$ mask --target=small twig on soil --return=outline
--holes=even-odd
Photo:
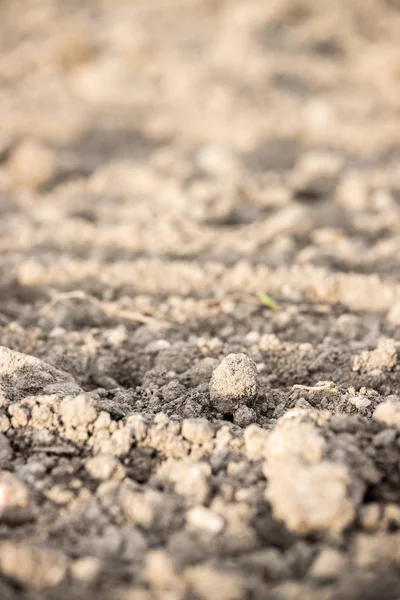
[[[327,382],[322,385],[310,386],[309,386],[298,384],[293,385],[291,389],[291,391],[297,390],[314,391],[324,390],[329,388],[332,387],[332,382]]]
[[[156,327],[168,326],[169,323],[135,311],[126,310],[117,308],[111,303],[100,300],[87,294],[81,290],[75,290],[70,292],[60,293],[55,296],[40,310],[39,314],[42,316],[47,314],[57,303],[70,299],[79,299],[86,300],[97,306],[108,316],[113,318],[114,317],[137,322]]]

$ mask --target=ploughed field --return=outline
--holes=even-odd
[[[394,600],[400,597],[400,51],[400,6],[397,0],[273,0],[95,0],[84,2],[53,0],[0,0],[0,599],[5,600]]]

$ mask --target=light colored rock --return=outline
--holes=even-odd
[[[53,151],[37,141],[27,140],[21,143],[14,151],[7,164],[8,168],[13,180],[18,184],[31,189],[37,189],[48,181],[52,176],[54,172],[55,162],[55,156]]]
[[[373,531],[378,528],[381,516],[381,508],[378,503],[374,502],[362,506],[360,510],[360,521],[364,529]]]
[[[347,210],[355,212],[361,212],[367,209],[368,199],[368,187],[362,174],[354,170],[355,171],[350,171],[344,174],[336,190],[335,196],[337,201]]]
[[[383,423],[389,427],[393,427],[400,428],[400,400],[394,400],[388,399],[383,402],[377,406],[374,412],[373,417],[376,421]]]
[[[183,496],[189,505],[198,504],[202,504],[208,496],[209,492],[209,485],[208,481],[211,474],[211,466],[205,462],[195,462],[188,459],[167,459],[157,471],[157,475],[161,480],[165,480],[174,484],[175,492]]]
[[[370,372],[377,371],[378,374],[383,370],[391,370],[397,363],[397,349],[399,345],[395,340],[387,339],[381,339],[378,344],[376,349],[371,351],[364,351],[353,359],[352,370],[355,371]]]
[[[68,397],[63,400],[60,409],[60,414],[64,424],[67,427],[72,427],[77,428],[82,427],[84,428],[95,421],[97,417],[97,412],[93,400],[84,395],[80,395],[75,397]]]
[[[340,552],[334,548],[326,547],[319,554],[313,563],[310,572],[311,577],[321,581],[339,579],[346,566],[346,557]]]
[[[348,487],[351,480],[347,467],[341,464],[325,461],[315,464],[304,465],[299,460],[288,460],[287,462],[281,461],[268,469],[269,477],[266,492],[266,498],[271,504],[274,518],[283,521],[288,529],[298,534],[304,534],[317,531],[328,531],[334,533],[343,531],[355,518],[355,512],[352,502],[348,496]]]
[[[28,413],[27,409],[21,406],[17,403],[15,403],[10,405],[8,411],[11,416],[11,425],[16,429],[21,428],[25,428],[28,424]]]
[[[301,418],[282,418],[277,423],[276,427],[268,436],[265,450],[268,461],[279,461],[286,462],[297,458],[308,463],[316,463],[322,460],[325,448],[325,442],[318,430],[311,422],[301,421]]]
[[[185,419],[182,424],[182,435],[185,439],[194,444],[203,445],[210,441],[214,436],[214,429],[211,424],[207,419],[201,418],[194,418],[192,419]]]
[[[396,302],[389,311],[387,317],[388,322],[392,325],[400,325],[400,302]]]
[[[45,496],[54,503],[58,505],[66,505],[70,503],[75,497],[73,491],[68,489],[64,486],[60,485],[56,485],[51,488],[45,492]]]
[[[332,192],[338,180],[340,172],[343,166],[343,159],[339,156],[330,152],[316,151],[309,151],[301,155],[294,168],[291,179],[291,184],[296,191],[308,191],[320,195],[328,194]]]
[[[149,528],[152,524],[155,516],[155,511],[162,509],[162,503],[163,499],[161,493],[155,490],[148,489],[143,493],[124,487],[121,491],[120,500],[125,516],[130,522],[145,528]]]
[[[45,362],[38,359],[30,355],[11,350],[5,347],[0,347],[0,396],[1,392],[7,400],[11,402],[20,400],[21,398],[35,394],[51,394],[56,393],[62,396],[73,394],[78,394],[81,390],[73,378],[68,374],[53,367]]]
[[[273,351],[279,349],[281,345],[281,343],[278,337],[274,334],[264,334],[260,339],[258,344],[261,351],[266,351],[264,352]]]
[[[217,595],[219,600],[242,600],[246,594],[241,580],[238,575],[233,572],[226,572],[220,571],[208,565],[197,565],[195,566],[186,568],[184,572],[184,578],[193,594],[201,600],[209,600]]]
[[[48,588],[56,586],[65,578],[68,567],[68,561],[65,555],[59,552],[46,547],[32,546],[25,543],[19,543],[7,541],[0,544],[0,571],[5,575],[27,586],[37,589]]]
[[[102,563],[100,559],[96,557],[92,556],[85,556],[76,560],[71,564],[70,569],[71,574],[73,578],[81,583],[91,583],[96,581],[101,571]]]
[[[118,459],[113,456],[105,455],[98,455],[87,460],[85,464],[86,471],[95,479],[106,480],[113,479],[119,481],[125,478],[125,469]]]
[[[354,551],[355,561],[358,567],[368,569],[377,565],[381,565],[387,567],[391,564],[400,564],[400,532],[389,533],[378,532],[373,534],[358,534],[355,541]]]
[[[112,433],[112,435],[96,444],[94,448],[95,453],[106,454],[114,456],[122,456],[126,454],[130,451],[132,443],[132,435],[130,429],[127,427],[123,427]]]
[[[249,460],[258,460],[264,457],[265,452],[267,447],[267,441],[269,432],[255,424],[251,424],[246,428],[244,432],[244,437],[245,449],[246,455]]]
[[[32,514],[32,501],[30,492],[26,484],[15,475],[7,471],[0,471],[0,522],[22,522],[31,518]]]
[[[382,529],[390,531],[394,528],[399,531],[400,527],[400,508],[397,504],[389,503],[384,508],[384,510],[381,525]]]
[[[137,442],[142,442],[146,438],[148,427],[143,416],[139,414],[137,415],[132,415],[128,417],[126,421],[126,425],[130,430],[133,434]]]
[[[184,581],[177,572],[173,564],[170,556],[165,550],[157,549],[148,552],[145,559],[144,576],[148,583],[155,589],[168,590],[173,590],[179,592],[184,592]]]
[[[210,383],[210,397],[212,405],[223,413],[228,413],[234,411],[241,403],[245,403],[255,398],[258,392],[259,386],[259,377],[256,365],[246,354],[240,353],[238,354],[229,354],[214,371]]]
[[[2,433],[0,433],[0,468],[5,464],[11,459],[13,455],[13,451],[11,447],[11,445],[7,437]]]
[[[212,535],[216,535],[221,532],[224,526],[224,518],[211,510],[201,505],[191,508],[186,514],[186,519],[188,523],[192,528],[203,531]]]

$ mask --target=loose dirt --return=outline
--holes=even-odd
[[[87,0],[0,0],[0,598],[6,600],[397,600],[400,596],[400,55],[400,4],[395,0],[273,0]]]

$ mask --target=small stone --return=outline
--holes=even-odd
[[[21,143],[15,150],[9,160],[7,165],[12,177],[16,183],[32,189],[37,189],[47,182],[52,176],[54,172],[55,162],[55,156],[53,151],[37,141],[27,140]]]
[[[395,326],[400,325],[400,302],[396,302],[391,308],[388,313],[387,318],[387,319],[390,324]]]
[[[97,445],[95,449],[96,453],[103,454],[108,454],[114,456],[123,456],[129,452],[132,444],[132,435],[130,430],[126,427],[116,430],[108,439],[103,440]]]
[[[5,575],[27,586],[37,589],[53,587],[59,584],[66,576],[68,565],[68,561],[65,555],[57,551],[45,547],[33,546],[23,543],[19,543],[7,541],[0,544],[0,571]]]
[[[74,493],[70,490],[61,485],[55,485],[50,489],[45,492],[45,496],[54,503],[58,505],[66,505],[70,503],[74,498]]]
[[[128,521],[136,525],[139,525],[144,528],[148,528],[152,525],[156,510],[162,507],[162,495],[155,490],[147,490],[143,493],[124,487],[121,492],[120,500],[124,514]]]
[[[212,535],[216,535],[221,532],[224,526],[224,520],[222,517],[211,510],[203,506],[196,506],[189,510],[186,515],[186,519],[189,525],[195,529],[201,530]]]
[[[400,564],[400,532],[389,533],[381,532],[376,532],[373,534],[358,534],[355,540],[354,551],[355,561],[357,566],[364,569],[369,569],[377,565],[387,567],[392,564]]]
[[[260,350],[265,352],[272,351],[279,349],[281,345],[281,343],[278,337],[274,334],[264,334],[259,341],[259,346]]]
[[[372,401],[365,396],[361,395],[355,395],[357,396],[352,396],[349,398],[349,402],[359,410],[361,411],[367,409],[372,403]]]
[[[209,484],[208,480],[211,474],[211,466],[205,462],[195,462],[189,459],[167,459],[157,471],[157,475],[161,480],[165,480],[174,484],[176,493],[182,495],[189,504],[202,504],[207,498],[209,494]]]
[[[310,572],[311,577],[320,581],[334,580],[340,577],[346,566],[346,557],[340,552],[332,548],[327,547],[323,549],[317,557],[312,565]]]
[[[216,409],[223,413],[232,413],[241,403],[250,401],[256,397],[259,389],[259,377],[256,365],[246,354],[241,353],[237,354],[229,354],[214,371],[210,383],[210,396],[211,402]]]
[[[267,441],[269,433],[264,429],[255,424],[250,424],[245,430],[244,435],[244,439],[246,455],[249,460],[258,460],[264,457],[264,455],[267,445]]]
[[[340,172],[343,166],[343,159],[339,156],[330,152],[316,151],[310,151],[301,155],[294,168],[292,176],[292,186],[300,198],[306,198],[311,200],[331,193],[338,182]]]
[[[98,455],[86,461],[85,467],[88,473],[95,479],[106,480],[113,479],[119,481],[125,478],[125,469],[118,459],[113,456],[105,455],[107,456]]]
[[[101,571],[102,562],[99,558],[92,556],[85,556],[76,560],[71,564],[70,569],[71,574],[73,578],[81,583],[91,583],[97,580]]]
[[[80,395],[72,398],[70,397],[65,398],[62,403],[60,408],[60,412],[63,422],[66,427],[86,427],[97,419],[97,412],[93,400],[84,395]]]
[[[11,445],[7,437],[2,433],[0,433],[0,469],[4,465],[8,463],[8,461],[12,458],[13,454],[13,449],[12,451]]]
[[[374,436],[373,441],[374,446],[379,447],[384,447],[389,445],[393,443],[396,439],[397,435],[397,430],[389,428],[383,430]]]
[[[145,561],[144,572],[144,577],[153,588],[157,589],[178,591],[183,593],[184,589],[184,583],[182,579],[176,571],[170,556],[165,550],[159,549],[148,551]]]
[[[4,522],[10,524],[17,524],[32,519],[32,511],[31,498],[29,490],[25,483],[13,474],[7,471],[0,471],[0,522]]]
[[[354,507],[348,495],[348,487],[350,483],[350,475],[346,466],[342,464],[325,461],[315,464],[305,465],[295,459],[287,462],[280,461],[268,470],[269,479],[266,491],[266,498],[271,504],[274,517],[284,522],[288,529],[298,534],[303,534],[318,531],[329,531],[335,533],[341,532],[354,520],[355,514]]]
[[[364,351],[353,359],[352,369],[353,371],[370,372],[375,372],[379,373],[383,370],[391,370],[397,363],[397,349],[399,345],[395,340],[389,339],[381,339],[375,349],[371,351]]]
[[[0,348],[0,393],[10,402],[16,402],[24,397],[36,394],[51,394],[55,393],[62,396],[79,393],[81,390],[73,378],[68,374],[53,367],[45,362],[38,359],[32,356],[8,349],[2,346]]]
[[[11,424],[15,429],[20,428],[25,428],[28,423],[28,411],[17,403],[10,405],[8,411],[11,416]]]
[[[171,344],[167,340],[163,339],[157,339],[159,340],[154,340],[148,344],[145,348],[145,353],[155,354],[162,350],[169,348]]]
[[[373,417],[376,421],[383,423],[387,426],[390,427],[400,428],[400,401],[395,399],[391,400],[388,399],[378,405],[374,412]]]
[[[128,337],[128,333],[126,328],[124,325],[120,325],[114,328],[109,329],[104,332],[104,336],[107,342],[112,346],[116,347],[120,346],[127,341]]]
[[[397,504],[389,503],[384,508],[382,520],[382,528],[389,531],[395,530],[399,530],[400,526],[400,508]]]
[[[377,529],[379,525],[381,516],[381,508],[379,504],[374,502],[363,505],[360,510],[360,522],[363,528],[368,530],[373,531]]]
[[[201,445],[205,444],[211,440],[214,436],[214,430],[211,424],[207,419],[201,418],[195,419],[185,419],[182,424],[182,436],[191,443]]]
[[[256,412],[251,408],[245,405],[242,406],[238,406],[240,407],[235,411],[233,420],[235,424],[239,426],[244,428],[251,424],[255,422],[257,418]]]
[[[217,589],[218,600],[242,600],[245,596],[245,591],[241,580],[235,572],[226,572],[220,571],[209,565],[196,565],[185,569],[184,576],[193,595],[201,600],[208,600],[215,597]]]
[[[11,424],[9,418],[4,414],[0,414],[0,432],[2,433],[6,433],[9,429],[11,426]]]

